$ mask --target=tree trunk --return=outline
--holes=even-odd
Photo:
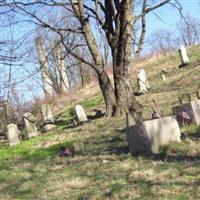
[[[99,84],[103,95],[106,107],[106,115],[108,116],[112,116],[116,109],[115,96],[113,88],[110,80],[104,68],[105,65],[102,56],[95,39],[93,34],[90,28],[88,19],[86,17],[84,11],[83,1],[79,0],[71,0],[71,4],[74,11],[77,17],[80,22],[82,29],[84,33],[85,39],[92,56],[94,64],[93,68],[94,68],[97,73],[98,77]]]
[[[116,114],[120,113],[121,114],[125,112],[126,113],[132,111],[137,111],[141,106],[137,100],[135,98],[132,87],[132,83],[130,74],[130,70],[132,57],[132,43],[134,35],[133,28],[133,18],[134,20],[133,11],[133,1],[131,0],[124,0],[121,4],[120,21],[120,30],[118,40],[117,47],[113,52],[113,64],[115,91],[117,105]]]
[[[106,107],[106,116],[111,117],[115,113],[116,109],[116,102],[115,97],[114,90],[112,86],[111,82],[105,70],[103,70],[100,74],[97,70],[98,79],[100,87],[101,90],[104,98],[104,100]]]
[[[58,90],[60,94],[67,93],[69,89],[69,80],[67,75],[65,71],[65,61],[63,57],[64,53],[62,47],[61,41],[59,40],[55,40],[55,47],[54,47],[56,62],[56,68],[57,76],[56,83],[58,87]]]
[[[45,54],[45,51],[42,46],[42,39],[43,38],[39,37],[38,38],[37,37],[35,41],[36,43],[36,47],[38,55],[38,59],[39,59],[41,75],[42,79],[44,92],[45,94],[45,98],[48,99],[53,96],[53,92],[52,81],[51,81],[49,76],[48,73],[48,63],[47,58]]]
[[[142,28],[139,41],[137,48],[137,50],[135,52],[135,57],[139,57],[143,48],[144,44],[145,37],[146,31],[146,25],[145,12],[147,5],[147,0],[143,0],[142,11],[143,15],[144,14],[141,19],[141,27],[142,25],[141,29]]]

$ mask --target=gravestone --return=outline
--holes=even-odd
[[[82,106],[80,105],[76,105],[75,108],[76,115],[79,122],[84,123],[82,122],[87,122],[88,120],[88,119]]]
[[[55,123],[52,113],[50,105],[46,104],[43,104],[41,107],[41,112],[43,117],[44,125],[46,131],[54,128],[58,126],[55,125]]]
[[[16,124],[8,124],[7,127],[7,136],[9,143],[10,147],[12,145],[15,145],[19,143],[19,133],[20,133]]]
[[[199,99],[200,99],[200,94],[198,88],[196,91],[196,98]]]
[[[176,117],[178,121],[181,126],[185,124],[183,123],[193,123],[199,125],[200,125],[200,100],[195,100],[188,103],[183,104],[173,107],[172,109],[173,113]]]
[[[165,81],[166,79],[167,70],[164,68],[162,68],[160,74],[161,80]]]
[[[181,64],[179,66],[180,68],[185,66],[189,65],[189,58],[188,57],[186,48],[183,46],[181,46],[179,50],[179,55],[181,60]]]
[[[126,113],[126,126],[127,128],[143,121],[142,112],[128,112],[130,113]]]
[[[24,113],[23,117],[25,124],[26,130],[28,137],[29,138],[34,137],[39,135],[41,133],[37,130],[36,123],[36,119],[33,115],[32,113],[26,112],[28,113]]]
[[[137,77],[138,88],[138,92],[139,94],[143,94],[147,93],[150,88],[146,75],[146,73],[144,69],[141,69],[138,74]]]
[[[179,100],[180,104],[189,103],[191,102],[191,95],[187,93],[184,94],[183,93],[180,97],[179,95]]]
[[[159,152],[159,148],[162,146],[168,145],[172,142],[181,142],[180,138],[181,134],[179,126],[176,120],[173,116],[170,116],[162,118],[145,121],[129,127],[126,130],[126,136],[128,144],[129,149],[132,154],[152,154],[150,153],[158,154]]]

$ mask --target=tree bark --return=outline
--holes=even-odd
[[[81,25],[85,38],[87,44],[92,56],[94,64],[94,68],[97,73],[98,77],[99,84],[103,95],[106,107],[106,115],[108,116],[112,116],[116,111],[116,103],[114,91],[110,80],[104,68],[105,65],[102,56],[98,47],[96,41],[90,28],[89,22],[85,15],[84,10],[83,1],[81,0],[71,0],[71,4],[74,11]]]
[[[49,77],[48,72],[48,62],[47,58],[45,54],[45,51],[42,46],[42,39],[43,38],[39,37],[38,38],[37,37],[35,41],[36,43],[36,47],[38,55],[38,59],[39,59],[41,75],[43,84],[43,87],[46,100],[47,99],[53,96],[53,91],[52,82]]]
[[[116,101],[113,87],[112,86],[111,82],[105,70],[103,70],[100,74],[97,70],[98,79],[99,83],[104,99],[106,107],[106,116],[110,117],[113,116],[116,111]]]
[[[69,90],[69,80],[67,75],[65,71],[65,62],[63,57],[64,53],[62,48],[62,44],[60,40],[55,40],[55,45],[54,50],[56,61],[56,66],[57,78],[56,83],[58,87],[58,93],[63,94],[63,93],[67,93]]]
[[[133,1],[131,0],[124,0],[121,4],[120,13],[119,17],[120,25],[119,23],[120,29],[118,39],[117,47],[116,48],[113,52],[113,64],[115,91],[117,105],[116,114],[120,113],[121,114],[125,112],[126,113],[132,111],[136,111],[142,107],[136,99],[133,92],[132,83],[130,74],[130,70],[132,57],[132,43],[134,35],[133,27],[133,22],[134,18],[133,13]]]
[[[147,4],[147,0],[143,0],[142,11],[143,15],[144,14],[141,18],[141,27],[142,25],[141,29],[142,28],[139,41],[136,52],[135,53],[135,57],[139,57],[143,48],[144,44],[145,37],[146,31],[146,25],[145,12]]]

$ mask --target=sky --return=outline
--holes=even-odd
[[[156,15],[152,13],[148,15],[147,19],[148,23],[147,34],[146,36],[148,37],[154,32],[159,30],[160,29],[168,29],[172,31],[172,32],[176,32],[178,30],[177,29],[176,25],[180,22],[181,18],[180,14],[176,11],[178,10],[169,5],[168,5],[166,6],[165,6],[156,11],[157,15],[162,19],[159,19]],[[182,11],[184,15],[187,14],[188,14],[198,19],[200,19],[200,0],[182,0],[178,1],[181,3],[183,9]]]
[[[37,77],[32,77],[26,81],[22,81],[27,75],[35,72],[36,68],[39,68],[38,64],[37,59],[35,59],[34,51],[34,47],[27,49],[29,44],[33,39],[35,33],[34,29],[36,25],[25,23],[27,24],[16,24],[10,28],[9,28],[4,31],[0,29],[0,40],[7,38],[11,38],[10,33],[14,33],[14,38],[19,38],[27,32],[31,33],[28,41],[27,39],[23,46],[19,50],[25,54],[29,55],[22,61],[19,61],[21,65],[13,67],[13,78],[18,84],[16,89],[19,91],[20,96],[22,96],[26,99],[30,99],[34,96],[38,96],[42,95],[41,82],[39,79],[41,74],[37,73]],[[180,15],[174,7],[170,6],[164,6],[158,10],[154,13],[148,14],[147,19],[147,28],[146,39],[148,39],[153,33],[158,31],[162,29],[168,29],[174,34],[178,33],[177,26],[181,19]],[[200,20],[200,0],[179,0],[182,6],[183,10],[182,9],[183,14],[188,14]],[[1,87],[1,81],[8,80],[8,71],[9,67],[4,65],[0,64],[0,85]],[[0,16],[0,24],[4,23],[2,18]],[[29,74],[27,69],[31,69]],[[156,2],[155,0],[152,1]],[[1,55],[1,48],[0,53]],[[0,95],[1,97],[1,90]]]

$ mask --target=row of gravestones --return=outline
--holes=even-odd
[[[172,141],[180,142],[180,130],[177,121],[172,117],[168,117],[151,120],[145,122],[141,121],[141,116],[134,113],[130,113],[127,117],[127,129],[126,133],[128,142],[128,146],[132,153],[145,152],[149,152],[158,153],[159,149],[159,146],[165,145]],[[36,136],[40,134],[37,129],[36,124],[36,120],[32,113],[24,113],[24,120],[28,137],[29,138]],[[46,104],[41,106],[42,117],[43,116],[45,130],[49,130],[56,127],[51,110],[50,106]],[[7,135],[10,145],[13,145],[19,143],[19,137],[18,139],[19,132],[18,128],[16,124],[9,124],[7,127]],[[137,79],[138,81],[139,91],[138,93],[142,94],[147,93],[150,87],[147,80],[145,71],[142,69],[139,73]],[[183,108],[188,107],[192,109],[194,118],[198,124],[200,121],[200,114],[198,110],[200,107],[199,99],[198,102],[192,102]],[[80,105],[76,105],[75,110],[78,121],[81,123],[88,121],[87,117],[83,109]],[[182,46],[180,50],[179,50],[182,63],[180,67],[187,65],[189,62],[186,49]],[[172,109],[177,116],[179,115],[177,113],[182,112],[182,106],[181,109],[177,108]],[[165,75],[166,71],[162,68],[161,74],[161,78],[165,81]],[[197,119],[197,113],[199,113],[199,122]]]
[[[36,123],[36,119],[32,113],[26,112],[23,116],[24,121],[27,134],[28,138],[31,138],[40,135],[40,133],[37,129]],[[54,120],[51,109],[50,105],[46,104],[43,104],[41,107],[41,111],[43,119],[44,125],[45,130],[47,131],[57,127]],[[7,127],[7,138],[10,145],[14,145],[19,143],[19,136],[20,132],[16,124],[8,124]],[[76,115],[78,122],[79,123],[83,123],[88,121],[88,119],[82,106],[78,105],[76,105],[75,108]]]
[[[138,74],[137,76],[138,90],[138,94],[143,94],[147,93],[150,88],[150,86],[147,79],[145,70],[143,69],[141,69]],[[189,59],[188,57],[186,48],[183,46],[181,46],[180,50],[179,48],[179,53],[181,61],[181,64],[179,66],[180,68],[185,66],[189,65]],[[166,78],[167,70],[164,68],[162,68],[160,74],[161,79],[164,81],[166,80]]]
[[[28,138],[31,138],[40,135],[40,133],[37,129],[36,123],[36,119],[32,113],[28,112],[26,112],[25,114],[24,112],[23,118],[27,135]],[[51,129],[56,127],[53,117],[50,105],[46,104],[43,104],[41,107],[41,111],[43,119],[44,129],[47,131]],[[12,123],[7,125],[7,138],[10,145],[14,145],[19,143],[19,136],[20,132],[16,124],[15,124]]]
[[[181,98],[180,105],[173,107],[172,106],[173,116],[162,117],[155,119],[143,121],[142,117],[142,113],[135,113],[135,112],[127,114],[126,119],[127,128],[126,129],[126,135],[129,149],[132,154],[149,154],[153,153],[155,154],[159,153],[159,150],[161,146],[169,145],[172,142],[180,142],[181,135],[180,126],[182,126],[186,123],[194,123],[200,126],[200,100],[198,99],[192,101],[189,94],[185,94],[178,98]]]
[[[174,115],[171,116],[144,121],[142,119],[142,113],[131,113],[127,114],[126,119],[127,126],[126,133],[127,140],[129,149],[132,154],[139,154],[137,153],[148,154],[152,153],[156,154],[159,153],[159,147],[170,144],[172,142],[180,142],[181,132],[179,127],[186,123],[195,123],[200,126],[200,96],[197,91],[197,96],[198,100],[192,101],[190,95],[185,94],[179,97],[180,105],[173,107],[172,110]],[[138,93],[141,94],[147,93],[150,88],[145,72],[142,68],[137,75],[138,89]],[[179,53],[181,61],[180,68],[189,65],[189,60],[185,46],[180,46]],[[163,68],[160,73],[160,77],[164,82],[166,80],[166,76],[167,70]],[[187,102],[184,102],[185,97],[187,100]]]

